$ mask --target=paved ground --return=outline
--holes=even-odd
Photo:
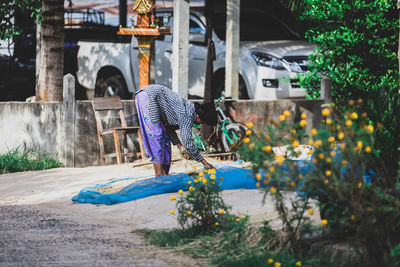
[[[131,164],[115,166],[76,168],[61,168],[43,171],[19,173],[0,175],[0,266],[112,266],[120,263],[130,266],[191,266],[203,263],[183,255],[177,255],[165,250],[147,246],[141,237],[131,231],[135,229],[146,228],[157,229],[177,227],[176,218],[168,212],[175,207],[169,199],[172,194],[157,195],[134,201],[113,205],[74,204],[71,200],[82,188],[122,178],[147,176],[153,173],[151,166],[132,168]],[[255,218],[270,219],[277,218],[271,199],[267,198],[264,207],[261,202],[263,195],[256,190],[233,190],[224,192],[224,200],[232,206],[235,214],[248,214]],[[173,165],[173,171],[180,172],[192,167],[182,163]]]

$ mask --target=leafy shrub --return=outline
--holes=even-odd
[[[314,0],[306,0],[301,7],[303,11],[301,18],[309,27],[305,36],[310,42],[316,44],[316,53],[310,57],[309,73],[301,77],[300,84],[307,89],[310,98],[319,98],[319,89],[322,76],[328,76],[332,81],[332,96],[337,102],[360,98],[364,100],[363,110],[374,124],[381,123],[383,130],[379,132],[376,141],[379,146],[378,152],[383,155],[377,165],[385,165],[385,170],[390,177],[388,187],[394,186],[391,182],[396,175],[397,163],[400,158],[400,154],[397,149],[400,145],[398,134],[400,130],[400,123],[397,119],[400,115],[400,99],[398,94],[399,82],[397,49],[398,51],[398,18],[397,1],[393,0],[342,0],[336,1]]]
[[[355,101],[349,101],[352,109],[344,113],[338,112],[333,115],[333,108],[326,108],[322,110],[324,121],[319,130],[312,129],[310,136],[303,131],[307,123],[305,114],[301,114],[302,120],[298,123],[288,123],[286,119],[292,115],[287,110],[280,117],[280,123],[274,122],[268,126],[266,132],[259,135],[251,135],[243,140],[243,145],[238,149],[242,158],[253,163],[253,169],[258,185],[266,192],[274,195],[276,207],[283,223],[290,249],[296,252],[301,248],[301,237],[303,233],[312,233],[313,230],[308,221],[308,215],[313,213],[309,206],[309,198],[318,199],[321,212],[321,226],[336,237],[354,236],[367,251],[371,260],[381,264],[384,258],[388,256],[391,247],[399,243],[400,219],[400,191],[396,188],[388,188],[380,186],[385,174],[378,169],[370,169],[376,167],[375,160],[381,156],[375,146],[375,136],[381,129],[370,124],[365,114],[359,115],[356,111]],[[299,152],[304,143],[314,147],[308,152],[313,157],[311,163],[305,167],[293,160]],[[295,190],[300,197],[292,201],[290,211],[284,204],[285,192]],[[286,153],[282,155],[273,152],[273,147],[286,147]],[[362,104],[361,100],[357,101]]]
[[[177,215],[178,223],[183,227],[193,227],[198,229],[202,232],[213,231],[218,225],[227,225],[228,216],[227,214],[230,209],[224,202],[221,195],[222,191],[220,185],[222,178],[217,179],[215,170],[206,170],[200,173],[187,183],[187,188],[189,192],[185,194],[182,189],[177,193],[180,195],[176,205],[178,213]],[[170,200],[175,200],[177,196],[172,196]],[[175,210],[170,212],[175,214]]]
[[[11,150],[4,154],[0,155],[0,174],[4,173],[8,173],[24,171],[37,170],[41,170],[60,167],[62,166],[62,163],[54,158],[45,156],[40,153],[32,149],[20,148],[18,147],[12,150]]]

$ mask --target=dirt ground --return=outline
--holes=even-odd
[[[139,166],[134,168],[132,164],[99,167],[77,168],[61,168],[42,171],[28,172],[0,175],[0,266],[113,266],[121,263],[130,266],[186,266],[207,265],[204,261],[173,253],[167,250],[148,246],[138,234],[132,233],[132,230],[145,228],[154,229],[163,229],[177,227],[176,217],[168,212],[176,206],[170,199],[171,194],[158,195],[114,205],[75,204],[70,200],[85,187],[106,183],[124,178],[147,177],[153,175],[152,165]],[[257,190],[228,190],[223,192],[224,199],[232,207],[235,214],[272,220],[278,228],[279,226],[271,197],[267,197],[264,205],[262,204],[263,194]],[[178,161],[172,165],[172,172],[185,172],[193,169],[194,162]],[[212,161],[217,166],[228,163]],[[319,215],[315,214],[313,219],[318,221]]]

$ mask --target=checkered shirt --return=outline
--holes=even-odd
[[[194,104],[180,97],[177,93],[166,87],[161,85],[153,84],[144,87],[136,93],[143,91],[147,92],[149,99],[149,112],[150,120],[154,123],[161,121],[165,126],[167,134],[174,145],[180,144],[181,143],[175,130],[180,129],[180,134],[183,145],[192,157],[199,162],[203,160],[203,157],[195,145],[192,138],[192,131],[193,123],[196,117]]]

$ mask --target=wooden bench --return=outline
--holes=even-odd
[[[128,157],[144,157],[144,150],[140,128],[139,126],[129,126],[128,128],[126,121],[121,100],[119,97],[100,97],[92,99],[92,105],[94,112],[96,120],[100,152],[100,157],[101,165],[105,165],[105,158],[111,158],[116,157],[118,164],[122,164],[122,157],[126,158],[125,159],[125,163]],[[113,110],[119,114],[119,119],[121,123],[121,127],[104,128],[101,119],[101,112],[109,111]],[[127,145],[126,133],[137,133],[140,148],[140,152],[132,153],[127,153],[128,150]],[[112,134],[114,139],[115,153],[105,154],[103,136]],[[124,139],[123,142],[123,154],[121,151],[119,133],[122,133]]]

